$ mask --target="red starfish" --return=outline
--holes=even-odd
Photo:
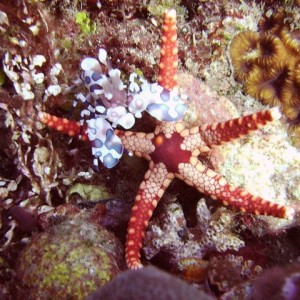
[[[140,253],[145,230],[156,206],[174,177],[179,178],[189,185],[194,187],[202,193],[209,195],[214,199],[220,200],[225,205],[230,205],[236,207],[245,212],[249,212],[259,215],[268,215],[285,218],[292,218],[294,214],[294,208],[277,204],[251,194],[242,189],[231,186],[222,176],[206,166],[198,158],[199,154],[210,151],[211,146],[221,144],[238,138],[260,128],[268,123],[278,119],[280,115],[279,111],[275,108],[224,122],[205,125],[188,129],[180,122],[162,122],[155,128],[154,133],[147,133],[116,130],[115,133],[120,137],[125,148],[139,157],[143,157],[149,161],[149,168],[138,190],[128,228],[126,247],[126,259],[128,267],[134,269],[142,267],[140,260]],[[165,13],[164,30],[160,65],[159,82],[165,89],[177,89],[177,73],[176,14],[175,10],[170,10]],[[42,122],[55,129],[73,136],[81,134],[80,123],[55,117],[45,113],[39,113],[39,117]],[[83,138],[89,139],[84,133]]]

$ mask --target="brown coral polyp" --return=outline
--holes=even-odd
[[[278,35],[284,25],[284,19],[285,15],[283,11],[284,10],[280,10],[276,13],[275,13],[268,17],[266,15],[262,17],[261,18],[258,24],[258,31],[263,34],[271,34]]]
[[[240,60],[238,69],[236,67],[235,76],[237,80],[242,82],[246,80],[249,76],[249,75],[253,70],[255,66],[254,66],[253,62],[250,62],[246,60]]]
[[[292,77],[287,79],[282,89],[282,95],[283,111],[286,116],[291,120],[295,120],[298,116],[300,111],[300,83],[299,81],[293,73],[294,77],[293,75]]]
[[[283,44],[279,38],[273,35],[263,35],[260,39],[258,45],[258,52],[256,60],[257,64],[258,64],[264,67],[272,67],[274,63],[285,59],[286,57],[286,52],[285,48]]]
[[[258,23],[258,32],[248,31],[240,33],[233,39],[230,50],[230,53],[235,71],[236,79],[243,82],[246,93],[268,105],[280,105],[284,113],[292,122],[296,122],[299,118],[300,106],[300,29],[292,30],[291,22],[289,21],[287,12],[282,9],[268,17],[266,13]]]
[[[282,93],[282,88],[288,75],[290,72],[289,64],[285,63],[278,63],[268,70],[256,66],[245,83],[245,89],[246,93],[253,97],[261,100],[264,104],[271,105],[279,105],[281,101]]]
[[[288,50],[293,54],[298,55],[300,54],[300,30],[298,29],[291,31],[287,28],[284,28],[281,33],[281,37],[283,42]]]
[[[245,31],[235,36],[231,42],[230,53],[232,60],[233,65],[235,69],[237,79],[242,81],[246,79],[249,73],[253,68],[253,63],[255,59],[259,56],[258,45],[259,37],[258,33],[251,31]]]
[[[296,82],[300,85],[300,58],[297,62],[296,60],[296,63],[295,63],[292,76],[293,76]]]

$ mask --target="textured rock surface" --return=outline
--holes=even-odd
[[[103,228],[92,224],[88,224],[86,220],[74,219],[52,227],[49,231],[37,234],[31,242],[20,255],[17,271],[17,276],[22,283],[26,291],[27,299],[85,299],[88,293],[103,285],[108,282],[119,273],[123,256],[122,247],[114,235]]]
[[[108,300],[112,299],[117,300],[138,300],[142,299],[147,300],[166,300],[164,299],[173,300],[182,300],[180,299],[193,300],[197,299],[206,300],[213,300],[214,298],[181,280],[167,273],[152,267],[148,267],[140,270],[130,270],[123,273],[118,276],[112,281],[104,287],[89,296],[87,300]]]

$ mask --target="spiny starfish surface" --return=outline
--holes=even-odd
[[[144,234],[153,212],[168,186],[175,177],[180,179],[189,185],[217,200],[221,201],[225,205],[230,205],[239,209],[244,212],[249,212],[259,215],[268,215],[285,218],[292,218],[294,214],[294,209],[288,206],[283,206],[253,195],[242,189],[229,184],[226,179],[200,161],[198,156],[203,153],[207,153],[213,145],[218,145],[238,138],[258,129],[281,116],[277,108],[266,110],[246,116],[220,123],[215,123],[187,129],[182,122],[161,122],[155,129],[153,133],[136,132],[116,130],[117,134],[128,151],[139,157],[143,157],[149,161],[149,169],[146,173],[137,193],[128,228],[126,246],[126,261],[129,268],[136,269],[142,267],[140,256]],[[163,31],[159,78],[158,79],[160,85],[169,90],[177,89],[177,68],[178,60],[177,55],[176,14],[175,10],[168,10],[165,15]],[[59,118],[40,111],[39,119],[50,127],[73,136],[80,135],[80,123]],[[87,135],[83,133],[83,139],[88,139]]]

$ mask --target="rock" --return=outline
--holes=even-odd
[[[51,228],[47,231],[42,233],[38,233],[20,255],[17,269],[16,271],[18,280],[26,290],[27,299],[85,299],[88,294],[95,289],[104,285],[119,273],[123,265],[123,248],[121,244],[113,234],[102,227],[96,225],[88,222],[83,218],[73,218]]]
[[[153,267],[148,267],[138,270],[129,270],[121,274],[109,283],[92,294],[86,300],[108,300],[112,299],[117,300],[141,300],[139,299],[148,300],[166,300],[164,299],[173,300],[181,300],[179,299],[192,300],[198,299],[205,300],[211,300],[216,299],[193,286],[174,276]]]

